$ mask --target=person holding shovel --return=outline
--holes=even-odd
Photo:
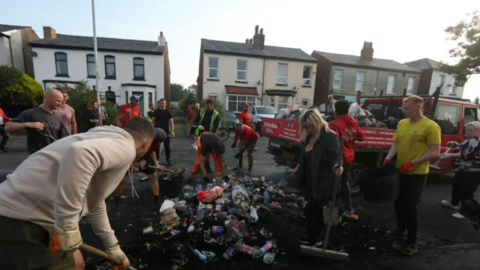
[[[87,132],[69,136],[48,145],[26,159],[13,173],[9,174],[4,182],[0,184],[0,252],[10,253],[17,265],[17,269],[84,269],[85,263],[80,250],[83,242],[79,222],[83,217],[87,217],[95,233],[99,237],[108,253],[123,262],[117,269],[126,270],[130,263],[120,246],[108,219],[105,201],[118,185],[126,171],[131,169],[134,162],[146,154],[154,138],[154,128],[148,120],[141,118],[133,118],[123,129],[112,126],[98,127]]]
[[[251,172],[253,163],[253,153],[255,149],[256,144],[258,140],[258,136],[256,132],[249,126],[238,122],[235,126],[235,136],[234,141],[231,147],[233,149],[235,149],[239,138],[241,139],[238,149],[239,149],[235,156],[235,157],[239,162],[239,170],[242,169],[243,157],[243,153],[247,150],[248,156],[248,163],[249,161],[248,174],[252,173]]]
[[[342,164],[337,164],[341,153],[339,140],[336,134],[329,128],[328,124],[322,117],[318,109],[309,109],[300,119],[300,129],[302,138],[304,142],[301,152],[298,169],[299,181],[298,187],[307,189],[305,198],[307,202],[304,212],[307,222],[308,238],[300,239],[300,243],[304,245],[315,246],[320,246],[320,233],[324,226],[323,208],[327,205],[329,199],[333,194],[335,175],[341,175],[343,172]]]
[[[415,95],[403,99],[402,112],[406,118],[399,122],[397,129],[393,138],[394,142],[391,147],[383,163],[384,167],[396,154],[397,157],[396,166],[400,171],[400,180],[399,195],[395,203],[395,208],[397,227],[395,231],[391,233],[391,238],[401,241],[405,239],[405,232],[408,231],[406,245],[399,250],[404,256],[412,256],[418,252],[416,244],[418,227],[418,208],[426,182],[429,169],[429,160],[437,158],[440,152],[441,134],[441,130],[437,123],[424,116],[422,110],[423,102],[423,98]]]
[[[461,144],[454,142],[449,142],[450,145],[454,145],[458,152],[456,153],[449,153],[440,155],[440,157],[445,159],[454,158],[455,160],[455,176],[453,181],[451,201],[443,200],[442,203],[445,206],[458,211],[459,207],[458,206],[461,202],[463,208],[466,201],[474,199],[474,194],[480,184],[480,121],[469,122],[465,127],[465,136],[466,140]],[[453,217],[461,219],[466,218],[458,212],[452,215]]]
[[[215,164],[215,177],[222,177],[227,178],[228,172],[226,163],[225,158],[225,147],[223,143],[220,138],[216,135],[205,131],[200,136],[198,140],[197,147],[197,158],[192,168],[190,173],[189,180],[193,180],[200,170],[204,177],[204,181],[208,183],[212,181],[207,177],[207,171],[205,167],[205,163],[209,160],[210,157],[213,157]],[[203,130],[203,125],[198,128]]]

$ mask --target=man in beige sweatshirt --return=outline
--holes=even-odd
[[[87,132],[60,139],[28,157],[0,186],[0,250],[11,254],[17,263],[17,269],[84,269],[84,260],[78,248],[83,241],[79,229],[79,222],[82,217],[87,217],[95,233],[102,241],[108,253],[124,261],[123,270],[130,264],[126,256],[120,248],[107,216],[105,200],[117,187],[126,171],[132,167],[133,162],[143,156],[151,145],[154,135],[154,128],[148,120],[138,117],[130,120],[124,129],[111,126],[97,127]]]

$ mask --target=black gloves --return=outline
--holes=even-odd
[[[203,178],[204,182],[209,183],[212,181],[207,177],[205,177]]]

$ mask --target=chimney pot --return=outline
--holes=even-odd
[[[259,27],[258,24],[255,28],[255,34],[258,34]]]
[[[264,28],[260,29],[260,34],[263,34],[263,29]]]
[[[249,43],[252,44],[252,39],[251,40],[250,38]]]
[[[373,52],[374,54],[373,43],[371,42],[364,41],[364,45],[361,51],[361,55],[360,55],[362,60],[370,62],[374,61],[373,60]]]
[[[163,35],[163,30],[162,32],[161,30],[160,35],[158,38],[158,45],[161,46],[165,46],[166,42],[166,40],[164,36]]]
[[[161,31],[160,34],[161,37],[163,37],[163,31]]]
[[[56,30],[53,28],[49,26],[45,26],[43,27],[44,39],[52,39],[56,38]]]
[[[250,43],[254,44],[253,45],[254,49],[259,50],[264,50],[265,39],[265,35],[263,33],[263,27],[260,31],[260,33],[258,33],[258,24],[255,28],[255,34],[253,38],[253,43],[251,38]]]

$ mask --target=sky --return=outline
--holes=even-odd
[[[195,83],[198,73],[201,38],[237,42],[244,42],[246,38],[252,38],[256,24],[265,30],[265,45],[299,48],[309,54],[314,50],[336,53],[359,55],[364,41],[373,42],[374,58],[392,59],[400,63],[426,58],[455,64],[455,59],[450,59],[448,51],[456,44],[446,40],[445,28],[456,24],[466,18],[466,14],[480,9],[480,0],[426,0],[376,1],[364,0],[360,1],[282,0],[244,0],[238,1],[216,0],[177,0],[173,1],[159,0],[95,0],[97,37],[106,37],[157,41],[160,31],[164,32],[169,47],[172,83],[179,83],[186,87]],[[0,24],[30,26],[43,38],[42,26],[51,26],[60,34],[93,36],[91,0],[26,0],[20,1],[0,0]],[[464,98],[473,99],[480,94],[480,75],[473,75],[465,87]]]

